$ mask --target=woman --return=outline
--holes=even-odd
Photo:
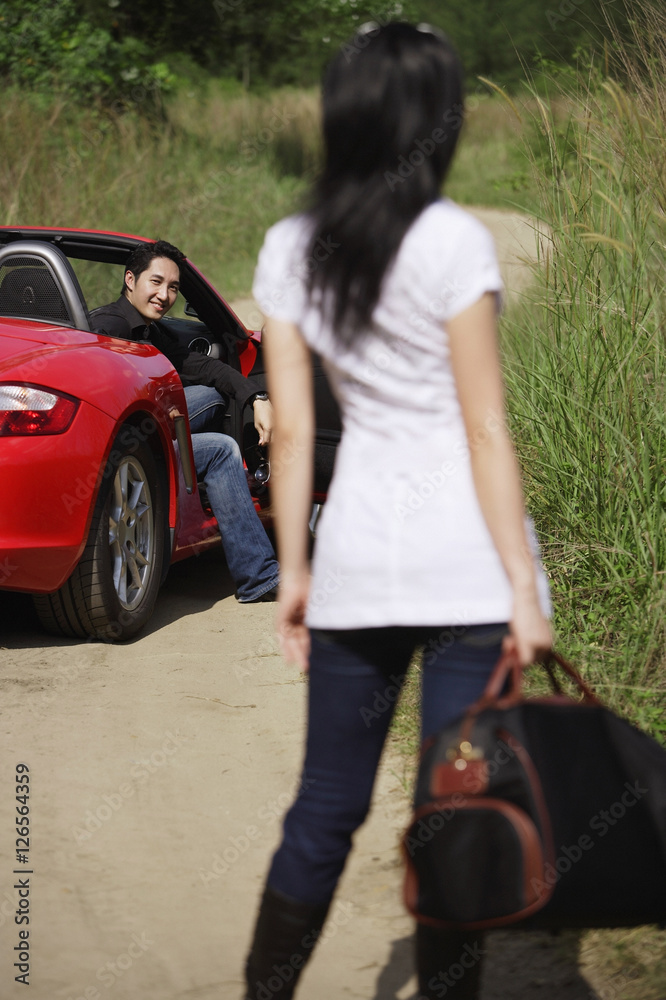
[[[455,53],[441,33],[422,25],[365,26],[334,60],[325,77],[323,99],[325,163],[308,212],[282,220],[268,232],[257,269],[253,294],[268,317],[264,343],[276,420],[272,447],[277,536],[281,567],[278,626],[285,655],[310,674],[304,789],[286,816],[282,842],[272,861],[247,966],[247,998],[290,997],[324,920],[356,828],[364,821],[391,712],[370,713],[377,692],[402,681],[415,647],[423,646],[422,734],[425,738],[459,715],[482,691],[502,648],[512,647],[524,665],[550,648],[547,589],[526,527],[517,465],[505,425],[502,386],[496,342],[496,310],[501,283],[491,238],[479,223],[439,194],[462,125],[462,73]],[[318,533],[311,580],[307,536],[314,420],[309,350],[322,354],[344,420],[333,481]],[[417,960],[422,998],[441,996],[446,974],[476,936],[417,928]],[[446,995],[476,997],[480,965],[477,961]]]

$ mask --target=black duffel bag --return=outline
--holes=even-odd
[[[658,743],[603,706],[574,669],[554,652],[544,664],[555,692],[549,697],[524,698],[521,667],[508,655],[499,661],[482,696],[460,719],[424,743],[416,788],[414,814],[402,842],[406,864],[405,903],[417,920],[433,926],[474,929],[511,926],[540,928],[629,926],[666,922],[666,752]],[[577,701],[563,694],[552,665],[556,662],[571,677],[583,698]]]

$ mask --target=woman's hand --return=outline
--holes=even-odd
[[[552,632],[549,622],[543,615],[536,593],[532,591],[526,594],[515,594],[512,617],[509,625],[510,633],[503,641],[503,651],[515,654],[521,666],[526,666],[544,657],[552,647]]]
[[[280,646],[287,663],[295,663],[302,672],[307,672],[309,668],[310,641],[308,630],[304,622],[310,584],[310,577],[307,571],[295,577],[280,580],[278,595],[278,607],[276,619],[276,625]]]

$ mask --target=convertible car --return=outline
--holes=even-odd
[[[142,238],[108,232],[0,227],[0,616],[3,589],[31,593],[41,624],[52,633],[114,641],[130,638],[147,623],[170,564],[221,542],[216,522],[197,483],[182,383],[168,359],[153,347],[91,333],[89,310],[116,299],[122,286],[125,260]],[[260,332],[248,330],[203,275],[188,260],[181,273],[182,302],[163,320],[189,348],[219,358],[265,385]],[[317,418],[313,520],[326,494],[340,431],[339,415],[320,364],[315,358],[314,377]],[[236,438],[246,459],[248,480],[259,517],[270,522],[270,494],[256,468],[266,469],[249,410],[242,412],[231,402],[220,429]]]

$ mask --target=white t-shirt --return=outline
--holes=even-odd
[[[311,228],[307,216],[291,216],[268,230],[256,270],[253,293],[264,314],[296,323],[308,345],[321,356],[342,413],[343,433],[329,494],[318,526],[307,624],[315,628],[353,628],[392,625],[448,625],[504,622],[510,619],[512,597],[509,582],[481,512],[472,480],[467,441],[450,364],[445,322],[476,302],[486,291],[500,293],[502,285],[491,235],[477,220],[446,198],[427,207],[408,230],[385,280],[371,328],[348,348],[341,345],[306,292],[307,273],[338,246],[330,239],[322,241],[308,258]],[[550,611],[547,580],[539,567],[540,596],[545,613]],[[533,529],[527,524],[535,558],[539,558]],[[493,433],[492,416],[483,433]]]

